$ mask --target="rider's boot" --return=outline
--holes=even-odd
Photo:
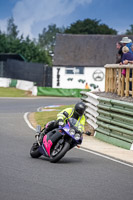
[[[41,132],[39,139],[39,143],[42,144],[43,142],[43,137],[44,137],[46,133],[45,129],[43,132]]]

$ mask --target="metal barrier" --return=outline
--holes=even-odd
[[[81,92],[82,97],[82,101],[87,105],[86,113],[85,113],[87,120],[88,123],[95,129],[95,133],[94,135],[95,137],[104,141],[124,148],[127,149],[133,150],[133,125],[132,127],[133,121],[133,104],[121,101],[103,98],[95,95],[90,92],[85,92]]]

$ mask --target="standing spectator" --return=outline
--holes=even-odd
[[[122,49],[123,45],[119,42],[116,43],[116,48],[118,51],[118,53],[116,55],[116,63],[120,63],[123,55]]]
[[[131,49],[132,44],[132,40],[127,37],[123,37],[121,41],[119,42],[123,45],[121,46],[127,46],[128,47],[130,52],[133,53]]]

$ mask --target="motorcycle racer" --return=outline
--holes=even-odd
[[[86,119],[85,118],[84,114],[86,107],[86,106],[83,102],[79,102],[73,107],[75,108],[67,108],[63,110],[59,113],[57,115],[57,120],[55,120],[48,122],[44,130],[44,132],[42,132],[41,139],[40,143],[41,141],[42,143],[42,140],[43,136],[53,129],[59,127],[57,126],[62,126],[62,128],[65,124],[67,119],[71,118],[71,117],[76,119],[78,120],[78,124],[76,125],[80,124],[80,128],[78,125],[79,128],[78,129],[81,134],[84,132],[84,127]]]
[[[36,132],[37,134],[35,135],[36,141],[32,146],[30,153],[31,157],[36,158],[41,157],[39,156],[43,155],[50,158],[52,162],[56,162],[63,157],[68,150],[72,148],[76,145],[81,144],[83,139],[82,134],[84,132],[85,118],[84,114],[86,107],[86,106],[83,102],[79,102],[73,107],[75,108],[67,108],[61,111],[61,112],[57,114],[57,120],[50,121],[45,127],[42,131],[40,125],[38,130],[38,128],[37,127]]]

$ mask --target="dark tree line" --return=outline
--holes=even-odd
[[[97,19],[92,20],[90,19],[86,19],[82,21],[80,20],[79,20],[76,22],[72,24],[71,25],[70,27],[65,30],[65,33],[80,34],[111,34],[116,35],[117,33],[117,31],[113,29],[108,27],[108,26],[104,24],[100,24],[100,20],[95,20]]]
[[[116,35],[117,31],[114,29],[108,27],[108,25],[100,23],[100,20],[85,19],[84,21],[79,20],[74,23],[73,23],[68,27],[67,28],[63,27],[60,28],[55,25],[57,24],[50,25],[46,28],[43,29],[42,33],[39,34],[37,40],[33,39],[34,40],[31,40],[28,35],[25,39],[23,35],[19,36],[18,37],[19,33],[18,27],[15,25],[13,17],[8,20],[7,28],[7,32],[5,33],[4,34],[1,30],[0,33],[0,53],[13,53],[22,54],[25,58],[27,61],[32,62],[44,63],[50,65],[52,64],[52,55],[55,43],[56,35],[58,33],[62,33],[69,34],[67,33],[76,34],[111,34]],[[130,29],[125,31],[127,32],[124,34],[133,34],[133,25],[130,25]]]
[[[20,54],[29,62],[44,63],[50,65],[51,65],[51,58],[47,50],[44,49],[40,46],[41,45],[34,40],[31,40],[28,35],[25,39],[23,36],[24,35],[18,36],[19,32],[16,25],[14,23],[14,19],[12,18],[11,17],[8,21],[7,29],[7,33],[2,33],[0,30],[0,53],[13,53]]]

